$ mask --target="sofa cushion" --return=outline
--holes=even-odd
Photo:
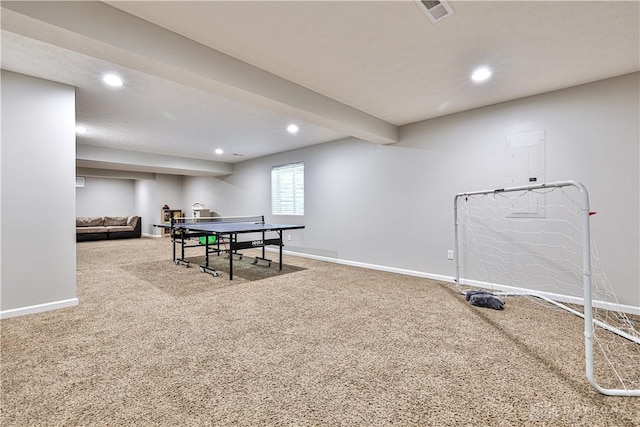
[[[122,216],[114,217],[106,216],[104,220],[104,225],[107,226],[126,226],[128,221],[128,217],[126,216]]]
[[[76,217],[76,227],[98,227],[104,225],[104,218],[102,217]]]
[[[139,216],[129,216],[128,218],[127,225],[131,227],[135,227],[139,218]]]
[[[77,227],[76,230],[76,234],[101,233],[107,233],[107,228],[102,226],[92,227],[88,226],[84,226],[82,227]]]
[[[106,226],[106,229],[110,232],[119,232],[123,231],[128,232],[132,232],[134,231],[134,227],[124,225],[126,226]]]

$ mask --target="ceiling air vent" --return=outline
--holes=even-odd
[[[418,5],[432,22],[435,23],[444,18],[454,13],[452,8],[447,1],[437,1],[419,0],[415,0]]]

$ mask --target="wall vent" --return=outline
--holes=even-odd
[[[415,0],[418,5],[432,22],[435,23],[448,16],[452,15],[454,12],[452,8],[447,1],[439,1],[419,0]]]

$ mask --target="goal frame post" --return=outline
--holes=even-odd
[[[637,342],[634,338],[615,328],[593,319],[592,302],[590,220],[589,194],[586,188],[582,183],[572,180],[554,182],[476,191],[459,193],[454,196],[454,236],[455,284],[458,291],[463,294],[460,277],[460,252],[459,237],[458,204],[460,199],[468,196],[498,194],[498,193],[519,192],[541,189],[548,189],[566,187],[573,187],[577,189],[580,195],[580,210],[582,237],[581,245],[582,251],[582,276],[584,315],[578,312],[552,300],[531,291],[530,295],[541,298],[577,315],[584,318],[585,354],[585,364],[587,381],[601,394],[612,396],[629,396],[640,397],[640,390],[614,389],[603,388],[596,381],[594,375],[594,357],[593,350],[594,324]]]

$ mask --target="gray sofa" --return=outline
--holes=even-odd
[[[141,218],[138,216],[107,216],[103,217],[76,217],[76,241],[87,241],[113,239],[136,238],[141,237]]]

